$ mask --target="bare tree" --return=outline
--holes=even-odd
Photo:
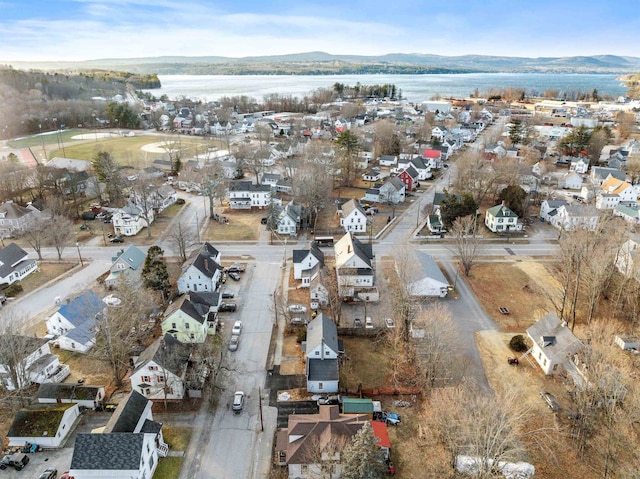
[[[178,221],[169,235],[167,239],[173,248],[179,255],[183,262],[187,260],[187,253],[190,247],[197,243],[195,233],[192,226],[182,222],[183,221]]]
[[[305,441],[304,448],[301,456],[311,471],[311,476],[315,479],[333,479],[341,468],[342,456],[350,442],[350,437],[337,433],[324,437],[327,435],[316,436]]]
[[[320,282],[327,291],[327,305],[330,316],[338,326],[341,324],[341,315],[343,302],[343,298],[340,294],[338,282],[336,275],[335,269],[330,269],[325,267],[320,270]]]
[[[151,238],[151,225],[156,211],[155,204],[155,199],[156,191],[159,185],[158,181],[149,183],[151,182],[138,176],[138,178],[131,186],[129,200],[139,208],[142,216],[146,224],[147,234],[147,239]]]
[[[23,324],[27,318],[21,318],[10,312],[4,319],[3,329],[0,333],[0,369],[3,370],[4,376],[0,381],[0,390],[9,391],[13,391],[17,394],[22,405],[26,405],[29,401],[28,395],[23,395],[21,391],[32,384],[29,375],[29,368],[32,364],[28,357],[42,346],[37,339],[19,334],[16,327],[17,324]]]
[[[64,250],[71,242],[74,236],[73,227],[73,222],[66,217],[61,215],[54,215],[49,222],[48,237],[52,246],[56,249],[59,261],[62,261],[62,254]]]
[[[454,222],[449,234],[454,238],[454,251],[458,256],[460,264],[462,265],[465,276],[469,277],[473,266],[477,257],[481,251],[482,247],[481,239],[477,233],[477,219],[473,215],[457,218]]]
[[[42,248],[48,244],[49,240],[48,234],[51,227],[53,226],[48,219],[42,218],[37,218],[31,222],[21,231],[20,236],[22,238],[32,247],[37,254],[39,260],[42,260]]]

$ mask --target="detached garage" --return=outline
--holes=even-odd
[[[416,252],[419,262],[419,275],[422,277],[410,283],[410,293],[412,297],[419,299],[419,298],[438,297],[442,298],[446,297],[448,293],[449,283],[432,256],[420,252]]]
[[[76,419],[80,414],[78,404],[35,404],[17,412],[7,435],[10,447],[22,447],[28,442],[46,448],[57,448],[62,446],[66,438],[72,430]]]

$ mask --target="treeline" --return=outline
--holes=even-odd
[[[640,72],[635,74],[625,75],[619,79],[623,81],[625,85],[628,89],[627,92],[627,96],[633,99],[640,99]]]

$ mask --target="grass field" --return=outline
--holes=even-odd
[[[173,427],[165,425],[162,430],[163,432],[163,437],[165,441],[169,446],[171,450],[178,451],[186,451],[191,438],[192,431],[191,428],[185,427]]]
[[[182,457],[165,457],[159,459],[158,466],[153,476],[154,479],[176,479],[179,477],[182,464],[184,460]]]
[[[50,145],[58,145],[61,141],[65,146],[65,151],[67,143],[73,142],[72,137],[81,134],[86,134],[90,133],[90,130],[78,129],[73,129],[69,130],[64,130],[57,133],[53,132],[48,132],[41,135],[39,134],[20,138],[8,141],[8,145],[13,148],[42,147],[43,139],[45,146]]]
[[[229,209],[221,210],[217,207],[217,213],[228,218],[229,222],[225,224],[210,220],[202,239],[206,241],[256,241],[259,237],[259,228],[262,227],[260,221],[267,213],[262,210],[249,211],[245,210],[231,210]]]

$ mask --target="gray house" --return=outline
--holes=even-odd
[[[338,359],[339,349],[336,324],[326,315],[319,313],[317,317],[310,322],[307,327],[307,339],[303,346],[306,357],[306,369],[307,391],[317,393],[332,393],[338,391],[339,373]]]

